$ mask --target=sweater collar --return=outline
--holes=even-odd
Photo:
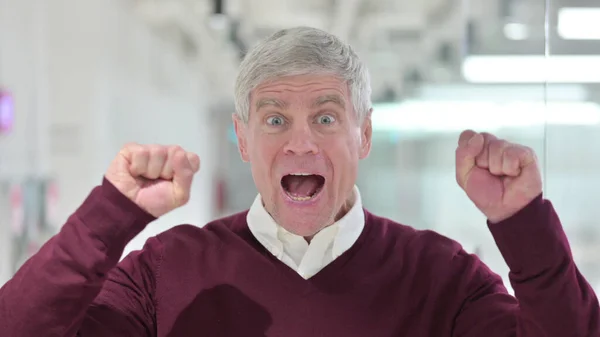
[[[319,241],[319,245],[332,245],[330,250],[334,259],[338,257],[355,243],[363,230],[365,221],[361,196],[358,187],[354,186],[353,190],[354,202],[349,211],[340,219],[333,224],[323,229],[311,240],[311,244]],[[283,240],[284,236],[300,237],[295,234],[289,232],[279,225],[275,221],[263,206],[261,195],[258,194],[253,203],[247,215],[247,222],[250,230],[259,242],[275,255],[278,255],[278,252],[287,250],[286,243],[290,240]]]

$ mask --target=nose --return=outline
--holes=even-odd
[[[319,150],[315,141],[313,131],[307,123],[294,123],[293,127],[288,130],[289,138],[283,149],[285,154],[296,155],[318,154]]]

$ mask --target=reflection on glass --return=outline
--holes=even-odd
[[[594,285],[600,285],[600,239],[598,198],[594,191],[600,190],[600,160],[596,150],[600,147],[600,30],[592,29],[600,19],[600,3],[594,8],[570,8],[563,6],[564,1],[501,1],[497,0],[448,2],[425,17],[409,0],[394,1],[394,8],[369,5],[356,22],[357,28],[347,37],[367,62],[372,75],[374,105],[373,120],[373,147],[370,157],[361,163],[358,182],[367,208],[374,212],[418,228],[431,228],[460,241],[470,252],[477,252],[492,269],[504,276],[508,272],[480,214],[470,203],[454,182],[454,151],[459,131],[469,128],[493,132],[501,137],[530,146],[536,151],[544,173],[546,196],[555,204],[570,236],[574,253],[583,272]],[[227,182],[230,187],[228,212],[246,209],[251,202],[255,192],[250,173],[246,165],[239,162],[234,134],[229,130]],[[393,25],[382,19],[399,9],[408,14],[406,20],[395,17]]]

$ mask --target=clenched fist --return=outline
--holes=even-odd
[[[456,152],[456,174],[457,182],[471,200],[484,214],[490,222],[495,223],[506,219],[515,214],[536,198],[542,191],[542,180],[535,154],[531,149],[521,145],[511,143],[487,133],[477,133],[468,129],[460,135],[459,142]]]
[[[199,157],[195,154],[188,152],[177,146],[148,145],[128,144],[123,148],[112,162],[105,176],[117,189],[140,207],[155,217],[159,217],[187,203],[189,199],[192,180],[195,173],[199,170],[200,162]]]

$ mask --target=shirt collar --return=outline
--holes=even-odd
[[[358,187],[354,186],[353,190],[354,202],[350,210],[340,219],[330,226],[325,228],[315,235],[312,241],[320,239],[317,237],[331,237],[333,241],[332,254],[335,259],[339,256],[354,244],[362,232],[365,222],[361,196]],[[282,240],[281,239],[282,235],[297,236],[289,232],[275,222],[275,221],[263,206],[261,195],[259,193],[253,203],[247,215],[247,222],[250,230],[260,243],[273,253],[275,251],[280,251],[284,249]]]

